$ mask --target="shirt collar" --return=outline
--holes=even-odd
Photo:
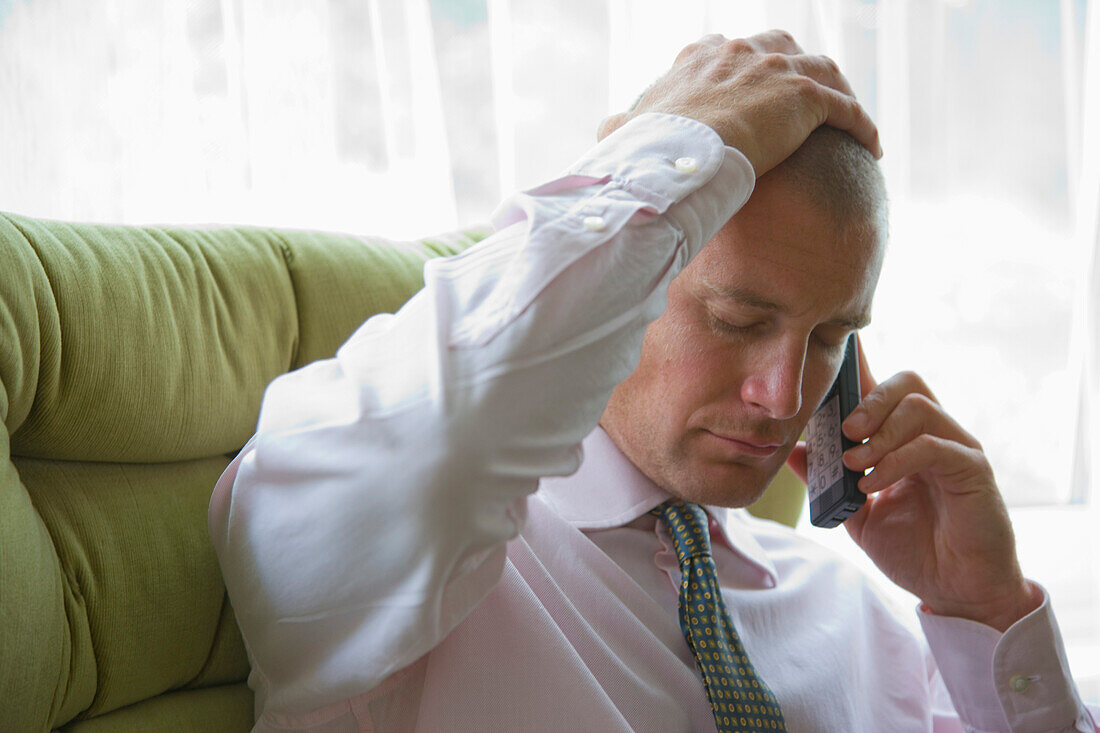
[[[583,460],[579,469],[571,476],[542,478],[537,494],[570,524],[583,531],[613,528],[628,524],[673,497],[650,480],[625,456],[602,428],[597,427],[582,443]],[[762,586],[773,587],[779,582],[775,566],[753,534],[742,509],[733,510],[708,505],[704,508],[718,522],[719,536],[711,539],[724,542],[730,549],[758,571]]]

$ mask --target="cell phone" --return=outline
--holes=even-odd
[[[851,334],[845,348],[845,353],[838,377],[808,423],[807,430],[807,477],[811,524],[825,528],[836,527],[857,511],[865,503],[865,496],[857,486],[862,473],[848,469],[841,460],[843,452],[857,444],[845,437],[841,429],[841,423],[861,401],[856,336]]]

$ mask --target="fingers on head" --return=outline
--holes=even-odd
[[[824,116],[823,123],[848,132],[877,158],[883,156],[877,127],[862,106],[854,97],[823,85],[818,85],[816,90],[820,93]]]
[[[788,31],[775,29],[746,38],[729,39],[720,34],[707,35],[684,48],[677,57],[678,62],[691,55],[698,54],[703,48],[717,48],[730,55],[742,55],[748,52],[789,55],[802,54],[802,50]]]
[[[774,29],[752,36],[748,40],[757,50],[767,53],[800,54],[804,52],[790,33],[781,29]]]
[[[821,55],[800,55],[792,57],[792,62],[799,72],[813,79],[818,83],[840,92],[854,97],[854,93],[849,83],[834,60],[827,56]]]
[[[709,34],[685,46],[678,54],[675,60],[677,64],[706,51],[719,47],[728,40],[722,34]]]
[[[701,50],[705,48],[704,44],[698,42],[694,42],[684,47],[676,56],[674,64],[679,64],[690,59],[699,54]]]

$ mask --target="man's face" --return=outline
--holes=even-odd
[[[750,200],[669,286],[667,311],[647,329],[638,368],[615,390],[600,423],[633,463],[669,493],[700,503],[741,507],[757,499],[782,465],[837,374],[848,334],[867,322],[883,255],[879,232],[843,238],[831,221],[777,172],[761,178]]]

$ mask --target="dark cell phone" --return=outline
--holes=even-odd
[[[855,334],[849,337],[839,375],[820,405],[811,418],[807,427],[807,468],[811,523],[816,526],[826,528],[836,527],[857,511],[865,503],[865,497],[856,484],[863,474],[846,468],[841,459],[843,452],[857,444],[844,436],[841,430],[841,423],[860,402],[859,369]]]

